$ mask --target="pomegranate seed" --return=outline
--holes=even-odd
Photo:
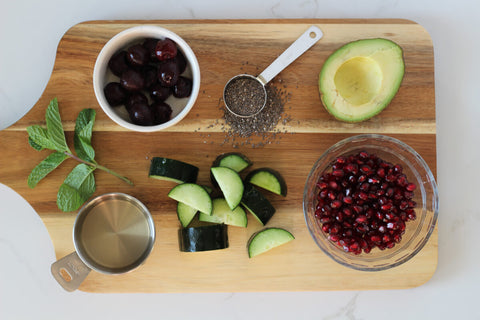
[[[401,174],[403,170],[402,166],[398,164],[393,167],[394,171],[395,172],[399,174]]]
[[[383,220],[384,218],[384,214],[382,212],[378,211],[376,211],[376,216],[379,220]]]
[[[379,168],[376,173],[378,173],[376,174],[380,177],[378,178],[384,178],[385,176],[385,169],[383,168]]]
[[[336,224],[333,224],[329,231],[330,234],[337,234],[339,233],[341,228],[339,224],[335,223]]]
[[[403,210],[407,209],[409,205],[407,201],[401,201],[399,207],[399,209]]]
[[[386,243],[391,241],[391,237],[389,235],[385,234],[382,239],[383,242]]]
[[[364,183],[362,182],[366,181],[367,177],[366,175],[362,175],[358,177],[357,182],[360,183]]]
[[[403,187],[405,187],[407,184],[408,183],[405,175],[402,174],[401,176],[400,174],[396,180],[397,184]]]
[[[391,241],[392,242],[388,242],[386,245],[387,248],[393,248],[395,246],[395,242]]]
[[[360,167],[360,172],[361,172],[365,174],[369,174],[371,171],[371,167],[368,165],[363,165],[361,166]]]
[[[324,189],[325,190],[321,190],[319,194],[319,197],[322,199],[326,198],[327,194],[328,194],[328,190]]]
[[[396,176],[392,174],[388,174],[385,178],[386,181],[389,182],[394,182],[396,180]]]
[[[353,173],[355,176],[358,172],[358,165],[354,163],[349,163],[345,165],[343,169],[347,172],[349,173]]]
[[[372,235],[370,238],[372,242],[377,243],[381,241],[381,237],[377,235]]]
[[[406,190],[411,192],[415,190],[416,189],[416,185],[414,183],[411,183],[407,184],[405,188],[406,188]]]
[[[335,217],[338,222],[342,222],[344,219],[344,214],[342,212],[338,212]]]
[[[360,214],[363,210],[363,207],[362,207],[358,205],[354,205],[352,208],[353,210],[356,214]]]
[[[378,227],[378,231],[382,233],[385,233],[386,231],[386,227],[383,225],[382,225]]]
[[[344,175],[344,171],[339,169],[332,171],[332,175],[338,178],[342,178]]]
[[[330,229],[331,225],[332,224],[326,223],[325,222],[322,226],[322,231],[325,231],[323,232],[328,233]]]
[[[397,244],[398,243],[401,241],[402,237],[400,234],[395,234],[394,236],[394,240]]]
[[[319,220],[320,220],[321,223],[327,223],[332,221],[332,219],[328,216],[322,215]]]
[[[335,193],[332,191],[328,191],[327,196],[330,200],[335,200],[336,198],[336,193]]]
[[[336,161],[337,163],[344,164],[346,162],[346,158],[342,156],[338,157],[337,156]]]
[[[368,219],[367,218],[365,215],[359,215],[355,220],[356,222],[361,223],[366,223]]]
[[[404,197],[407,199],[412,199],[414,195],[413,192],[407,191],[404,192]]]
[[[338,187],[338,186],[337,182],[333,181],[330,181],[329,183],[329,187],[332,189],[337,189]]]
[[[388,203],[386,204],[385,204],[381,206],[381,210],[386,211],[391,210],[392,208],[392,204]]]
[[[343,212],[345,216],[349,217],[352,216],[352,212],[350,208],[346,207],[345,206],[342,210],[342,212]]]
[[[367,254],[371,252],[371,247],[367,247],[363,249],[366,254],[367,252]]]
[[[364,192],[360,192],[358,196],[360,199],[366,201],[364,200],[368,200],[368,194]]]
[[[347,204],[352,204],[353,202],[353,201],[352,197],[348,196],[344,196],[343,198],[343,202]]]
[[[370,184],[366,182],[364,183],[362,183],[359,188],[362,191],[369,191],[370,187]]]
[[[366,151],[363,151],[359,153],[358,156],[362,159],[366,159],[370,156],[369,155]]]
[[[328,184],[324,182],[319,182],[318,184],[317,182],[317,187],[322,190],[327,188]]]
[[[333,200],[331,204],[331,208],[336,209],[340,208],[342,206],[342,202],[339,200]]]
[[[332,242],[336,242],[339,241],[340,237],[337,235],[329,235],[329,240],[334,241]]]

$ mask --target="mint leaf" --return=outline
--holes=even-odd
[[[64,160],[68,158],[66,154],[59,152],[52,153],[35,167],[30,174],[27,181],[30,188],[34,188],[41,179],[42,179],[61,164]]]
[[[55,150],[62,152],[65,151],[70,152],[66,142],[64,131],[59,112],[57,98],[54,98],[50,103],[46,111],[46,115],[47,135],[50,140],[55,146]]]
[[[76,120],[75,130],[74,135],[74,143],[75,151],[78,157],[86,161],[93,161],[95,156],[95,152],[91,144],[92,132],[93,127],[95,120],[96,115],[95,110],[91,109],[83,109],[79,114]]]
[[[34,142],[30,136],[28,139],[28,141],[30,146],[36,150],[39,151],[43,150],[44,148],[40,145]]]
[[[56,144],[51,141],[48,135],[47,130],[37,125],[35,125],[27,127],[27,132],[29,135],[29,141],[32,141],[36,145],[42,148],[46,148],[47,149],[60,151],[61,150],[57,150],[57,148]],[[34,148],[38,150],[36,146]],[[32,146],[33,146],[31,142],[30,144]]]
[[[95,168],[82,163],[75,167],[66,178],[64,182],[60,187],[57,196],[57,206],[63,211],[67,212],[77,210],[95,191],[95,181],[93,173]]]

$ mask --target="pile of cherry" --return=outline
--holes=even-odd
[[[192,80],[182,75],[186,69],[187,65],[186,59],[173,40],[167,38],[158,40],[159,39],[145,39],[143,43],[130,46],[127,50],[122,50],[114,54],[109,61],[108,65],[111,72],[119,78],[119,82],[109,82],[104,89],[105,96],[110,106],[114,107],[124,105],[128,112],[131,122],[138,125],[149,126],[164,123],[170,120],[172,112],[171,106],[164,101],[172,95],[177,98],[184,98],[190,96],[192,89]]]
[[[393,247],[400,242],[405,231],[407,221],[416,219],[415,209],[417,203],[413,200],[416,185],[408,181],[401,165],[394,165],[381,159],[375,155],[363,151],[347,157],[337,157],[332,166],[332,171],[322,174],[317,184],[318,192],[315,216],[321,223],[323,232],[327,233],[329,240],[340,246],[346,251],[355,254],[368,253],[377,246],[380,250]]]

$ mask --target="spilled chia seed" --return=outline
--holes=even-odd
[[[282,79],[277,77],[268,83],[265,87],[267,94],[267,100],[264,108],[257,114],[251,117],[239,117],[233,114],[226,109],[223,98],[218,99],[218,107],[222,112],[223,116],[222,119],[217,119],[214,123],[207,126],[206,130],[219,126],[221,131],[225,133],[225,138],[219,145],[226,145],[230,144],[233,148],[247,147],[258,148],[274,143],[279,144],[283,134],[289,133],[287,129],[287,124],[293,120],[290,115],[285,113],[286,104],[290,101],[291,94],[287,91],[287,86],[282,83]],[[204,143],[214,144],[214,141],[208,141],[211,136],[211,133],[199,133],[205,139]],[[247,62],[241,64],[244,65],[249,63]],[[198,127],[198,131],[202,130]]]

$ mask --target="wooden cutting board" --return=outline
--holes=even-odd
[[[305,180],[314,162],[328,147],[342,139],[360,133],[381,133],[398,138],[417,150],[436,175],[436,144],[433,42],[424,28],[414,22],[403,20],[192,20],[167,21],[97,21],[81,23],[68,30],[60,41],[51,78],[42,96],[30,112],[12,126],[0,132],[0,182],[10,186],[27,200],[42,218],[51,236],[57,257],[61,258],[73,251],[72,228],[76,213],[61,213],[55,204],[56,194],[64,178],[76,163],[69,159],[33,189],[28,188],[26,179],[32,168],[48,155],[49,151],[36,152],[28,145],[26,127],[33,124],[44,124],[45,109],[51,99],[57,96],[68,140],[71,145],[74,120],[82,108],[96,108],[97,114],[93,142],[98,162],[133,179],[135,187],[128,186],[109,174],[96,172],[97,188],[95,195],[116,191],[131,194],[146,204],[154,216],[157,232],[155,248],[146,263],[133,273],[117,276],[107,276],[92,271],[80,289],[95,292],[209,292],[395,289],[419,286],[429,280],[435,272],[438,254],[437,228],[421,252],[404,265],[382,272],[360,272],[339,265],[321,252],[309,235],[302,213],[302,196]],[[154,156],[165,156],[191,163],[200,168],[199,183],[209,184],[209,168],[216,155],[230,151],[241,151],[254,162],[254,167],[268,166],[276,169],[284,175],[289,188],[288,197],[267,195],[278,211],[266,226],[285,227],[297,237],[292,242],[253,259],[247,258],[246,243],[251,234],[262,228],[250,215],[248,229],[229,227],[230,247],[226,250],[198,253],[182,253],[178,251],[177,232],[179,225],[175,211],[176,204],[166,196],[174,184],[147,178],[150,159]],[[202,77],[199,97],[193,109],[185,119],[170,129],[156,133],[137,133],[124,130],[109,119],[97,104],[92,87],[92,72],[96,57],[104,44],[116,33],[139,24],[159,25],[177,33],[189,43],[199,60]],[[349,41],[383,36],[396,42],[404,49],[406,71],[402,85],[393,101],[380,115],[360,124],[349,124],[336,121],[322,108],[317,87],[318,74],[326,58],[336,49]],[[249,143],[234,149],[231,140],[225,143],[226,133],[222,131],[223,115],[221,97],[224,84],[233,75],[241,73],[257,74],[266,67],[312,24],[318,25],[324,33],[323,38],[275,79],[275,84],[288,93],[290,98],[284,109],[291,119],[286,125],[278,125],[282,132],[277,134],[270,144],[255,149]]]

